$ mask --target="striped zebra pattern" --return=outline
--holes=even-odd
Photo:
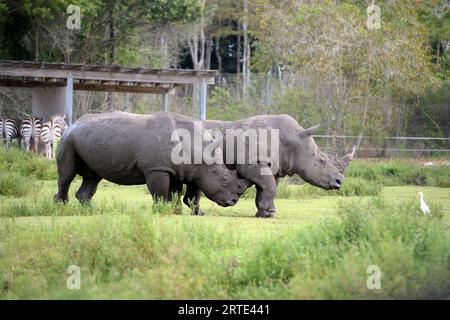
[[[18,139],[19,146],[19,148],[21,143],[20,124],[20,120],[16,120],[7,118],[1,119],[0,117],[0,137],[4,144],[5,149],[8,149],[9,147],[10,142],[14,139]]]
[[[33,145],[34,152],[38,155],[38,149],[40,137],[42,126],[42,122],[41,118],[35,117],[30,117],[23,120],[20,126],[20,132],[23,138],[25,145],[25,149],[27,153]]]
[[[41,140],[45,146],[45,157],[49,160],[53,160],[54,156],[54,147],[56,143],[61,137],[63,132],[67,127],[65,120],[65,116],[57,116],[52,118],[43,124],[41,132]]]

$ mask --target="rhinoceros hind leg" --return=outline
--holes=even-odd
[[[185,195],[183,199],[184,204],[188,206],[192,211],[193,215],[204,215],[204,212],[200,209],[200,205],[201,191],[193,184],[188,184],[187,186]]]
[[[54,198],[56,202],[62,202],[66,203],[68,200],[68,193],[70,185],[76,175],[76,157],[74,149],[70,145],[66,144],[67,145],[61,145],[61,149],[57,156],[58,185],[58,191]]]
[[[170,191],[170,177],[169,173],[160,171],[151,171],[145,175],[147,187],[149,191],[153,198],[154,202],[161,201],[167,202],[171,200]]]
[[[76,197],[79,201],[80,203],[85,204],[89,204],[92,198],[97,190],[97,187],[100,181],[101,181],[101,177],[97,176],[95,177],[83,177],[83,179],[82,183],[80,187],[76,193]]]

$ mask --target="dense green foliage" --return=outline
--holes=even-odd
[[[53,180],[57,178],[56,167],[55,161],[49,161],[43,157],[34,155],[32,152],[26,153],[14,146],[5,152],[4,150],[0,151],[0,172],[11,174],[12,173],[16,173],[24,177],[32,179],[32,178],[40,180]]]
[[[0,175],[0,195],[7,196],[24,196],[29,193],[30,193],[35,189],[36,185],[33,179],[28,177],[24,177],[19,174],[15,172],[2,172]]]
[[[403,185],[435,186],[449,188],[450,186],[450,167],[447,165],[424,166],[420,164],[414,165],[406,161],[398,161],[380,161],[367,162],[359,161],[353,161],[347,173],[347,177],[357,177],[363,179],[367,183],[378,183],[386,186]]]

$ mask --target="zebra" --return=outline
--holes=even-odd
[[[13,119],[7,118],[0,118],[0,137],[3,141],[5,149],[8,149],[9,147],[10,142],[14,139],[18,139],[19,148],[21,145],[21,141],[22,137],[20,133],[20,120]]]
[[[57,141],[61,138],[62,134],[67,127],[67,124],[65,120],[65,115],[61,116],[54,116],[48,121],[43,124],[41,132],[41,140],[45,146],[45,157],[49,160],[53,160],[53,156],[54,146]]]
[[[25,119],[21,122],[20,129],[20,133],[23,138],[25,146],[25,151],[28,152],[33,145],[34,152],[38,155],[38,149],[40,137],[42,126],[42,118],[34,117],[30,117]]]

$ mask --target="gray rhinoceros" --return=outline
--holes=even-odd
[[[173,130],[182,129],[191,132],[199,125],[193,119],[170,113],[159,113],[152,115],[139,115],[121,112],[108,113],[85,115],[65,132],[59,145],[57,157],[58,181],[58,192],[55,196],[56,201],[67,201],[69,187],[76,174],[83,177],[81,186],[75,195],[80,202],[90,201],[96,191],[99,182],[103,179],[122,185],[133,185],[146,184],[154,200],[160,199],[170,202],[173,193],[180,193],[183,182],[190,189],[201,190],[211,200],[222,206],[234,205],[249,185],[247,180],[238,178],[236,171],[230,170],[223,164],[177,164],[172,161],[171,154],[173,150],[180,142],[172,141]],[[187,152],[203,146],[194,145],[193,141],[182,141],[182,149]],[[215,147],[220,141],[210,141],[210,146]],[[189,192],[183,201],[190,204]]]
[[[236,169],[240,177],[246,178],[256,186],[256,195],[257,217],[273,217],[275,213],[274,201],[279,178],[297,174],[305,181],[315,186],[325,189],[339,189],[344,181],[344,172],[355,153],[355,146],[351,153],[346,155],[342,158],[331,156],[320,151],[312,137],[313,133],[318,129],[319,125],[304,130],[296,120],[287,115],[263,115],[237,121],[226,121],[208,120],[203,122],[204,127],[213,131],[219,131],[219,135],[223,135],[224,139],[223,151],[224,162]],[[239,161],[238,142],[236,137],[250,137],[253,132],[258,138],[252,142],[246,138],[244,144],[246,152],[254,145],[260,148],[261,144],[259,139],[262,134],[267,134],[267,141],[269,141],[269,135],[277,131],[279,137],[278,152],[274,152],[273,146],[268,142],[268,157],[261,158],[258,152],[256,162],[252,163],[248,162],[248,153],[244,162]],[[199,208],[200,190],[187,189],[198,213],[202,213]],[[227,146],[228,142],[233,147],[235,152],[229,157],[230,151]]]

